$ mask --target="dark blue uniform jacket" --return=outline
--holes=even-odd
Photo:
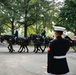
[[[71,45],[72,46],[73,45],[73,41],[67,36],[64,38],[63,38],[59,36],[60,37],[58,37],[55,39],[51,41],[50,41],[48,49],[48,56],[47,67],[47,71],[48,73],[59,74],[64,74],[69,72],[68,64],[67,63],[66,58],[56,59],[54,59],[54,56],[65,56],[68,51]]]

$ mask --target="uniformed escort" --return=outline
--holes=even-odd
[[[46,31],[44,29],[41,34],[42,38],[45,39],[46,35]]]
[[[54,40],[50,41],[48,48],[48,58],[47,67],[47,71],[49,75],[66,75],[69,71],[68,65],[66,59],[66,55],[70,47],[71,46],[72,46],[74,42],[67,36],[64,38],[62,38],[63,31],[65,31],[65,29],[66,28],[62,27],[55,26],[54,29],[55,33],[55,37],[56,37]]]

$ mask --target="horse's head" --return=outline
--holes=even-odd
[[[51,40],[53,40],[53,38],[48,36],[45,38],[45,43],[48,45]]]
[[[4,35],[1,35],[0,38],[1,43],[5,40],[4,37]]]

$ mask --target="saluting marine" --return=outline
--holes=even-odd
[[[54,29],[55,33],[54,33],[56,38],[54,40],[50,41],[48,48],[48,56],[47,67],[47,71],[49,75],[65,75],[69,72],[68,63],[67,65],[66,55],[70,47],[71,46],[75,43],[67,36],[64,38],[62,38],[63,31],[65,31],[65,29],[66,28],[62,27],[55,26]]]

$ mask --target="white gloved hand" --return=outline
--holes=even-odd
[[[63,37],[66,37],[67,35],[67,33],[65,32],[63,32]]]

